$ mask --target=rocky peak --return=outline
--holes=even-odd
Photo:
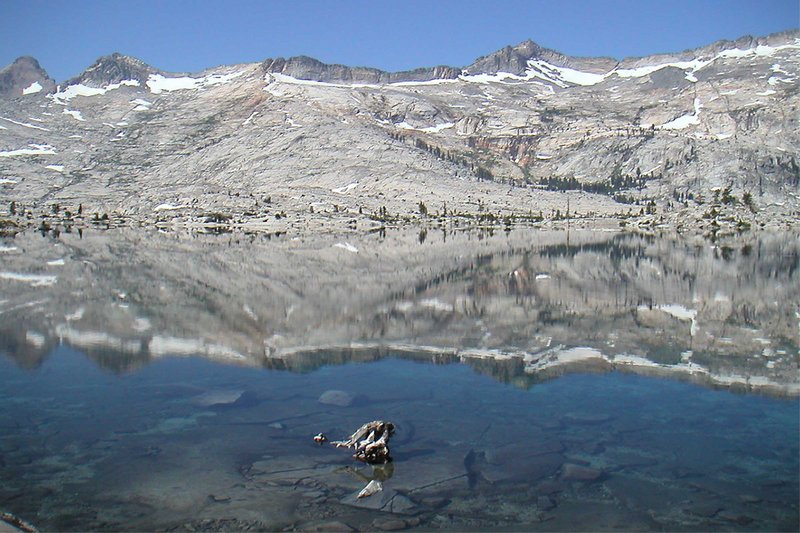
[[[436,79],[456,79],[462,70],[453,67],[445,66],[430,67],[398,72],[387,72],[379,69],[366,67],[352,67],[336,64],[327,64],[313,58],[305,56],[296,56],[286,59],[282,58],[268,59],[262,63],[263,70],[267,73],[280,73],[299,79],[332,83],[354,83],[377,84],[391,83],[407,81],[424,81]]]
[[[158,73],[158,71],[141,60],[115,52],[110,55],[98,58],[93,65],[76,77],[66,82],[66,86],[80,84],[93,87],[102,87],[110,84],[119,83],[126,80],[136,80],[143,84],[147,81],[150,74]]]
[[[527,63],[529,60],[539,56],[546,49],[544,49],[529,39],[515,46],[507,46],[491,54],[479,58],[465,69],[470,74],[495,74],[499,72],[506,72],[518,75],[524,74],[527,68]]]
[[[39,92],[51,92],[55,87],[55,82],[48,75],[35,58],[28,56],[24,56],[15,60],[12,64],[0,69],[0,96],[9,97],[7,96],[16,97]]]
[[[574,68],[591,72],[605,72],[612,69],[617,63],[615,59],[602,57],[589,58],[571,57],[541,46],[529,39],[514,46],[507,46],[491,54],[479,58],[464,70],[470,74],[495,74],[499,72],[504,72],[523,76],[528,69],[528,61],[539,59],[558,66]]]

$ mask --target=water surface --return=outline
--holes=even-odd
[[[44,529],[67,530],[242,529],[310,528],[332,521],[360,529],[391,526],[431,529],[618,530],[796,530],[798,523],[798,402],[717,391],[682,382],[622,373],[572,374],[524,390],[505,385],[459,364],[429,365],[389,357],[378,362],[326,366],[307,374],[237,368],[195,359],[164,359],[132,374],[113,375],[99,369],[81,353],[61,347],[36,371],[21,370],[5,359],[0,364],[3,379],[0,448],[2,452],[0,505]],[[378,417],[396,422],[399,431],[393,440],[394,470],[382,493],[360,502],[353,499],[373,470],[351,459],[346,451],[316,446],[310,438],[320,430],[334,438],[344,437],[361,424]],[[320,404],[319,395],[331,389],[348,391],[356,400],[348,407]],[[207,405],[210,392],[242,392],[235,402]]]
[[[438,233],[401,232],[298,239],[254,235],[192,236],[124,230],[75,235],[26,233],[2,242],[0,296],[0,506],[45,530],[423,529],[482,530],[797,530],[800,456],[798,353],[800,302],[799,240],[792,234],[752,234],[721,243],[681,237],[582,232]],[[390,420],[398,426],[391,467],[375,470],[352,460],[346,451],[313,444],[313,434],[342,438],[374,418]],[[384,479],[383,492],[359,501],[353,497],[372,478]],[[330,390],[343,390],[352,401],[346,407],[318,401]]]

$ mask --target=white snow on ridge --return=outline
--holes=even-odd
[[[36,81],[26,88],[22,89],[22,94],[25,95],[34,94],[39,92],[44,88],[38,83],[40,82]]]
[[[200,78],[184,77],[178,77],[170,78],[157,74],[151,74],[146,83],[152,94],[159,94],[163,92],[170,92],[179,90],[200,89],[220,84],[228,83],[245,73],[244,71],[227,74],[216,74]]]
[[[53,147],[49,145],[30,144],[31,148],[22,149],[0,152],[0,157],[11,157],[23,155],[56,155]]]
[[[397,82],[388,84],[395,87],[430,85],[436,85],[452,83],[456,83],[459,79],[440,78],[435,79],[420,81],[411,81]]]
[[[378,88],[381,86],[374,84],[355,83],[351,84],[340,84],[327,82],[323,82],[311,80],[305,80],[279,73],[269,73],[265,75],[265,81],[267,82],[268,86],[275,82],[279,82],[297,85],[324,87],[349,88]],[[415,83],[420,85],[421,82]],[[391,84],[395,86],[399,84]]]
[[[65,167],[63,166],[65,165],[47,165],[45,168],[59,172],[63,172]]]
[[[588,86],[594,85],[604,80],[609,74],[599,74],[580,71],[566,67],[559,67],[546,62],[542,60],[532,60],[528,63],[530,67],[538,69],[545,76],[536,76],[566,88],[565,82],[570,83],[575,85]],[[529,74],[535,75],[533,70],[528,70]]]
[[[49,96],[57,103],[62,105],[66,105],[68,101],[75,97],[82,96],[86,97],[100,95],[104,94],[108,91],[118,89],[123,86],[137,87],[141,85],[138,80],[124,80],[118,83],[108,85],[102,88],[91,87],[80,84],[72,85]]]
[[[523,81],[529,79],[528,77],[523,77],[505,72],[499,72],[495,74],[467,74],[459,76],[459,80],[476,83],[480,83],[501,82],[508,79]]]
[[[163,76],[154,74],[150,76],[146,83],[148,87],[153,94],[159,94],[164,91],[169,92],[177,90],[192,89],[196,89],[200,87],[200,79],[191,78],[189,77],[167,78]]]
[[[762,45],[753,48],[744,50],[734,49],[722,51],[710,59],[697,58],[690,61],[682,61],[650,65],[627,69],[615,69],[604,74],[596,74],[553,65],[542,60],[532,60],[528,61],[529,69],[524,78],[507,74],[500,73],[495,77],[483,75],[461,77],[467,81],[473,81],[472,78],[479,78],[474,81],[500,81],[507,78],[522,79],[538,78],[562,87],[567,87],[568,83],[573,85],[590,86],[602,82],[607,78],[616,75],[621,78],[633,78],[645,76],[667,67],[673,67],[686,71],[686,79],[693,83],[699,80],[693,75],[698,71],[719,59],[756,57],[757,56],[771,56],[778,51],[788,49],[800,49],[800,43],[796,43],[773,47]],[[780,72],[774,68],[773,72]]]
[[[11,179],[7,178],[0,178],[0,185],[7,184],[11,185],[12,184],[17,184],[18,182],[18,180]]]

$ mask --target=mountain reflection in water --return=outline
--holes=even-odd
[[[28,232],[4,240],[0,281],[0,349],[22,367],[37,368],[58,343],[81,349],[103,369],[126,373],[164,356],[198,356],[226,363],[306,372],[325,365],[393,356],[434,363],[464,361],[480,372],[523,387],[573,370],[619,370],[676,377],[708,385],[780,395],[799,395],[798,356],[800,313],[799,240],[795,234],[757,234],[717,243],[674,235],[646,236],[609,232],[517,231],[489,236],[466,232],[429,232],[424,240],[414,231],[299,239],[240,234],[218,236],[165,234],[138,229],[53,235]]]
[[[423,243],[416,232],[390,231],[360,236],[268,239],[258,235],[181,235],[138,231],[111,231],[57,236],[25,233],[0,244],[0,380],[0,507],[45,530],[118,531],[371,530],[412,528],[454,530],[797,531],[798,502],[798,239],[791,235],[747,235],[732,243],[614,233],[519,231],[497,235],[429,232]],[[313,443],[315,433],[342,439],[366,421],[384,419],[398,425],[392,441],[393,469],[375,473],[338,449]],[[367,498],[356,498],[367,480],[381,478],[383,490]],[[731,394],[712,386],[792,398]]]

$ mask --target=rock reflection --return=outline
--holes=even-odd
[[[356,253],[336,246],[336,237],[264,240],[245,235],[181,235],[123,230],[78,235],[25,233],[6,243],[0,284],[0,349],[21,366],[35,369],[60,342],[81,349],[103,369],[127,373],[164,356],[199,356],[228,363],[306,372],[323,365],[397,357],[438,364],[461,362],[498,379],[523,387],[574,370],[621,370],[678,377],[713,386],[797,396],[800,325],[800,247],[797,234],[749,235],[727,242],[603,232],[515,232],[495,236],[408,231],[346,236]]]

